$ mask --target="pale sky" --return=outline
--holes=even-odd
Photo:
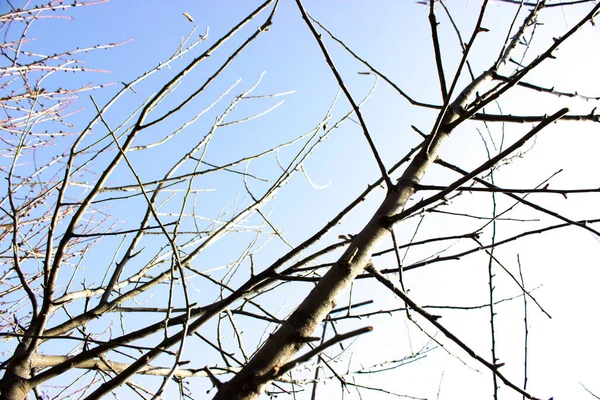
[[[296,92],[239,106],[228,120],[249,117],[285,100],[284,104],[253,122],[223,128],[214,138],[206,160],[219,163],[293,139],[317,125],[336,96],[338,86],[293,1],[282,1],[270,31],[250,46],[202,96],[166,125],[170,130],[191,117],[241,77],[241,81],[225,101],[155,156],[131,156],[142,176],[148,180],[163,176],[158,163],[204,132],[233,97],[254,84],[265,71],[255,95]],[[552,318],[550,320],[529,300],[528,393],[544,399],[592,399],[581,384],[600,395],[596,314],[600,238],[580,228],[570,227],[514,241],[497,249],[494,256],[517,277],[519,254],[526,287]],[[87,66],[113,72],[58,76],[55,85],[85,82],[128,82],[170,55],[195,23],[199,35],[209,28],[207,43],[143,84],[109,115],[115,122],[140,105],[140,99],[154,91],[259,4],[255,1],[205,1],[113,0],[108,3],[72,10],[73,20],[40,20],[31,30],[31,49],[72,48],[135,39],[119,47],[83,55]],[[428,7],[413,1],[304,1],[307,10],[355,51],[417,100],[438,105],[441,101],[428,21]],[[378,169],[357,124],[349,121],[331,135],[304,165],[311,182],[298,173],[271,204],[263,209],[289,243],[298,244],[317,230],[378,177]],[[549,183],[549,188],[600,188],[598,148],[600,139],[598,123],[559,122],[550,126],[524,147],[529,152],[494,173],[497,186],[509,188],[532,188],[562,169]],[[445,347],[430,343],[425,359],[384,373],[356,376],[356,382],[417,398],[438,399],[492,399],[491,373],[419,317],[414,320]],[[488,256],[483,251],[454,261],[434,264],[405,273],[405,283],[411,297],[422,305],[476,306],[488,303],[487,272]],[[421,139],[410,126],[429,132],[437,112],[412,107],[380,78],[372,98],[361,108],[385,164],[390,167]],[[408,356],[431,340],[400,312],[338,323],[338,333],[372,324],[374,331],[358,338],[336,364],[341,372]],[[600,63],[600,31],[588,23],[579,34],[555,53],[556,59],[546,62],[525,81],[560,90],[600,97],[600,81],[595,70]],[[504,133],[505,147],[531,128],[533,124],[491,124],[466,123],[445,143],[440,157],[469,170],[488,159],[479,131],[499,146]],[[497,305],[497,350],[504,375],[520,386],[523,379],[523,300],[519,298]],[[549,95],[516,88],[498,103],[503,114],[528,115],[552,114],[566,105],[573,114],[589,114],[599,103]],[[473,49],[472,67],[476,75],[492,65],[517,6],[491,1],[483,25],[491,31],[479,37]],[[489,309],[474,310],[434,310],[442,324],[489,361]],[[208,178],[199,184],[208,191],[198,200],[202,214],[211,219],[224,209],[229,213],[250,200],[240,190],[240,180]],[[560,36],[593,7],[592,3],[574,7],[545,9],[525,61],[547,47],[553,36]],[[598,218],[598,194],[532,194],[527,199],[575,220]],[[486,220],[433,213],[424,218],[414,240],[467,233],[485,224]],[[357,73],[368,70],[322,33],[328,47],[354,97],[361,100],[375,84],[374,76]],[[518,204],[497,226],[497,240],[562,222]],[[234,261],[251,236],[239,234],[214,245],[193,264],[202,271]],[[375,281],[359,280],[352,289],[353,302],[375,299],[375,304],[358,309],[357,313],[402,307],[402,302]],[[339,234],[355,234],[372,215],[383,195],[380,189],[317,246],[335,243]],[[188,78],[174,97],[190,93],[258,24],[253,23]],[[453,29],[439,5],[437,10],[444,63],[450,80],[461,54]],[[440,210],[488,217],[492,209],[491,194],[465,193]],[[300,283],[270,294],[269,310],[282,318],[294,309],[312,284]],[[480,9],[480,1],[446,1],[466,42]],[[409,250],[403,265],[413,264],[440,250],[443,257],[477,246],[473,241],[449,242]],[[93,266],[119,244],[109,239],[86,257],[86,280],[100,282],[104,271]],[[519,295],[520,289],[496,263],[496,300]],[[256,256],[257,270],[265,268],[288,248],[276,237]],[[222,362],[220,357],[190,340],[186,345],[197,366]],[[424,184],[448,185],[459,176],[434,165],[423,180]],[[104,209],[117,220],[134,223],[139,210],[128,203]],[[79,131],[93,110],[92,102],[84,95],[75,107],[84,109],[69,120]],[[414,218],[394,228],[400,244],[410,242],[420,218]],[[247,350],[252,351],[266,328],[249,322],[245,331]],[[339,383],[334,378],[319,387],[318,398],[342,398]],[[278,167],[275,158],[250,164],[248,172],[265,176]],[[196,303],[208,303],[217,295],[192,278]],[[110,185],[132,183],[126,167],[116,172]],[[138,145],[151,143],[165,132],[156,128],[138,139]],[[391,255],[375,259],[376,268],[395,268],[395,259]],[[201,399],[211,383],[199,379],[190,385]],[[332,114],[335,119],[348,112],[349,106],[342,96]],[[519,394],[501,385],[500,400],[522,399]],[[391,394],[363,390],[362,399],[389,399]],[[98,103],[106,102],[114,92],[110,87],[93,95]],[[515,202],[497,193],[499,213]],[[165,297],[151,297],[144,305],[164,306]],[[126,323],[131,327],[147,322],[134,313]],[[360,399],[355,389],[345,391],[343,399]],[[285,163],[292,157],[291,148],[278,154]],[[490,243],[489,227],[481,236],[482,243]],[[258,192],[267,186],[253,181],[250,186]],[[295,398],[310,399],[309,387]],[[463,73],[458,90],[468,82],[468,74]],[[202,328],[202,332],[214,332],[214,323]],[[434,192],[419,192],[416,201]],[[242,277],[234,278],[234,286],[242,283]],[[499,114],[498,108],[489,108],[488,113]],[[193,17],[194,24],[187,20],[183,12]],[[132,392],[117,392],[125,398]],[[347,296],[338,305],[347,305]]]

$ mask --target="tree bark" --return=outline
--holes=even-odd
[[[450,133],[451,123],[460,116],[455,110],[460,110],[469,97],[467,92],[464,96],[459,96],[460,103],[452,105],[440,125],[440,129],[433,134],[410,164],[398,182],[388,193],[377,211],[360,233],[355,236],[347,249],[341,257],[320,280],[316,286],[291,316],[269,339],[240,372],[230,381],[222,385],[214,400],[257,399],[273,379],[277,377],[279,369],[293,358],[307,341],[317,327],[335,306],[336,300],[355,278],[370,263],[371,255],[376,247],[389,232],[391,225],[389,219],[403,210],[405,205],[415,192],[414,185],[419,182],[430,165],[435,161],[441,145]]]

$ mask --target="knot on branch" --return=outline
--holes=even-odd
[[[309,343],[319,341],[322,339],[319,337],[298,335],[297,343],[303,343],[301,344]]]
[[[269,19],[262,25],[257,29],[261,32],[266,32],[270,31],[270,26],[272,25],[272,21]]]

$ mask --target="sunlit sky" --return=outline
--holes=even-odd
[[[270,31],[260,36],[201,96],[168,124],[141,136],[136,144],[146,144],[190,118],[239,79],[243,79],[222,104],[154,156],[131,156],[143,180],[155,179],[165,173],[156,166],[187,141],[203,134],[231,99],[263,77],[254,95],[295,92],[238,106],[230,120],[248,117],[285,100],[281,106],[255,121],[225,128],[214,138],[206,161],[220,163],[290,140],[316,127],[333,101],[339,88],[293,1],[282,0]],[[570,399],[591,398],[582,385],[600,395],[600,347],[597,343],[597,289],[600,240],[587,231],[573,227],[522,239],[497,249],[495,255],[507,269],[518,276],[518,253],[527,287],[553,319],[548,319],[533,303],[529,304],[529,369],[528,392],[540,398]],[[113,0],[107,3],[70,10],[73,20],[47,19],[34,24],[28,36],[37,38],[29,45],[31,50],[53,51],[133,40],[116,48],[82,54],[86,67],[112,72],[56,75],[52,84],[117,83],[93,94],[97,103],[104,104],[119,87],[170,56],[195,25],[195,36],[208,32],[207,40],[182,59],[138,87],[109,115],[116,122],[138,107],[141,100],[208,47],[259,4],[256,0],[207,1]],[[438,105],[441,101],[428,21],[428,7],[413,1],[305,1],[307,10],[355,51],[417,100]],[[358,125],[348,121],[320,146],[304,166],[310,180],[298,173],[265,210],[288,242],[298,244],[325,224],[379,176],[377,167]],[[559,170],[564,170],[549,182],[552,188],[600,187],[599,166],[600,124],[559,122],[541,133],[524,157],[517,159],[494,174],[499,187],[533,188]],[[419,325],[443,345],[429,352],[424,359],[389,372],[359,378],[361,383],[417,398],[462,399],[491,399],[491,374],[422,319]],[[480,254],[411,271],[404,278],[410,295],[421,305],[475,306],[487,303],[487,255]],[[366,121],[388,168],[421,140],[410,125],[428,133],[437,113],[412,107],[380,79],[374,94],[363,108]],[[338,324],[341,332],[372,324],[374,331],[357,339],[339,364],[340,369],[356,369],[409,355],[431,340],[401,313],[359,320],[353,319]],[[599,96],[600,31],[589,24],[526,81],[559,90]],[[519,298],[497,305],[498,352],[503,373],[519,385],[523,381],[523,301]],[[496,58],[517,6],[492,1],[482,24],[490,30],[475,43],[471,65],[476,75],[489,67]],[[515,88],[498,104],[504,114],[531,115],[553,114],[567,103],[573,113],[588,114],[598,103],[555,97]],[[442,323],[485,358],[489,359],[489,310],[437,310]],[[477,167],[488,157],[477,128],[487,137],[483,124],[470,123],[455,132],[445,144],[441,157],[466,169]],[[543,11],[527,61],[569,28],[593,6],[584,4],[570,9],[554,8]],[[597,218],[598,195],[531,195],[528,199],[574,219]],[[208,178],[200,183],[208,190],[201,200],[202,214],[211,217],[249,201],[226,179]],[[367,69],[323,34],[328,47],[354,97],[361,100],[375,84],[375,76],[358,74]],[[436,214],[424,218],[415,240],[470,232],[486,222],[473,218]],[[230,51],[257,28],[259,22],[252,23],[187,78],[174,97],[191,93],[228,56]],[[519,205],[508,217],[539,222],[499,221],[497,238],[561,222]],[[368,311],[396,308],[403,304],[376,283],[362,280],[353,287],[353,302],[377,299]],[[247,238],[233,238],[214,245],[195,265],[201,271],[234,260]],[[452,26],[437,7],[442,50],[448,77],[452,77],[461,53]],[[334,243],[339,234],[356,233],[372,215],[382,197],[382,190],[370,198],[324,241]],[[477,19],[481,1],[447,0],[447,4],[466,42]],[[444,210],[483,216],[492,213],[491,195],[472,193],[458,197]],[[284,318],[311,286],[293,286],[298,292],[273,293],[271,311]],[[489,129],[495,139],[512,143],[533,125],[490,124]],[[100,280],[109,261],[100,257],[115,244],[109,241],[87,256],[87,269],[102,264],[86,278]],[[81,111],[69,118],[75,132],[82,129],[94,109],[85,93],[73,107]],[[519,289],[496,264],[496,299],[519,295]],[[286,250],[286,245],[274,238],[256,260],[262,270]],[[435,165],[426,175],[423,183],[444,185],[458,177]],[[130,221],[140,210],[118,205],[104,209],[119,221]],[[396,233],[403,244],[410,240],[419,221],[415,218],[397,226]],[[319,398],[342,398],[339,383],[332,379],[320,388]],[[267,175],[278,164],[274,159],[249,164],[250,173]],[[431,255],[431,248],[409,250],[404,264],[409,265]],[[132,177],[125,167],[117,172],[109,184],[133,183]],[[349,111],[349,103],[341,97],[333,113],[336,118]],[[362,399],[395,398],[382,392],[364,391]],[[501,386],[500,399],[521,399],[521,395]],[[394,268],[393,257],[376,260],[377,268]],[[513,205],[513,201],[497,194],[499,211]],[[202,396],[210,387],[208,380],[192,384]],[[216,354],[205,354],[199,365],[220,362]],[[451,254],[477,245],[462,242],[447,251]],[[361,398],[353,388],[345,391],[344,399]],[[264,332],[248,332],[249,343],[253,344]],[[193,298],[200,303],[212,301],[214,293]],[[279,155],[288,162],[293,152],[283,151]],[[458,85],[460,89],[469,81],[465,73]],[[257,192],[265,188],[258,182],[250,183]],[[480,240],[489,244],[489,230]],[[161,299],[152,298],[148,304],[161,304]],[[311,398],[306,391],[296,398]],[[193,24],[182,13],[193,16]]]

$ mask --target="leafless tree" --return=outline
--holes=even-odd
[[[238,81],[222,87],[217,96],[202,106],[198,99],[220,82],[225,70],[266,36],[277,34],[279,0],[266,0],[223,36],[210,43],[207,31],[199,35],[192,15],[185,13],[192,29],[168,58],[130,82],[111,85],[100,92],[114,94],[106,102],[89,95],[94,114],[84,127],[69,123],[76,98],[108,85],[69,86],[69,80],[54,78],[62,71],[103,72],[82,66],[77,54],[112,47],[122,43],[44,54],[28,51],[30,27],[46,17],[69,16],[78,7],[104,2],[57,2],[10,9],[0,17],[1,46],[0,87],[3,191],[0,200],[0,299],[3,360],[0,399],[99,398],[109,395],[148,398],[202,398],[209,387],[215,399],[253,399],[265,394],[316,399],[324,381],[338,381],[342,393],[378,393],[397,397],[422,398],[420,393],[400,394],[397,386],[372,386],[360,377],[374,373],[402,374],[401,366],[427,358],[433,349],[441,349],[470,367],[483,368],[494,400],[502,393],[529,399],[541,398],[528,389],[529,315],[550,316],[524,277],[521,260],[498,253],[516,240],[553,231],[581,230],[599,238],[592,207],[570,215],[570,205],[548,206],[536,196],[571,198],[600,192],[591,177],[589,187],[550,188],[554,174],[531,189],[496,184],[499,168],[516,169],[539,132],[567,125],[595,129],[600,117],[595,108],[600,96],[560,90],[551,82],[530,81],[539,67],[556,58],[565,64],[586,63],[586,48],[578,52],[579,59],[563,60],[559,49],[584,30],[593,30],[600,7],[594,0],[549,1],[482,0],[468,28],[455,21],[456,5],[430,0],[409,5],[427,10],[432,52],[440,100],[420,100],[355,51],[296,0],[297,11],[321,56],[313,62],[326,64],[339,89],[330,104],[305,132],[290,123],[294,138],[262,140],[263,149],[242,154],[212,150],[223,132],[271,115],[291,92],[261,94],[261,77],[244,89]],[[347,126],[360,126],[365,149],[379,173],[371,183],[317,231],[297,243],[284,235],[294,227],[277,224],[271,217],[271,205],[294,179],[310,179],[304,165],[324,141]],[[411,270],[436,276],[434,265],[464,263],[472,255],[482,257],[485,265],[484,302],[474,295],[471,306],[427,305],[418,289],[414,297],[407,279]],[[427,110],[431,122],[425,130],[413,125],[408,114],[403,128],[420,139],[416,146],[399,146],[393,162],[381,153],[380,138],[371,129],[368,102],[377,85],[384,85],[416,110]],[[369,341],[369,332],[387,323],[379,317],[390,315],[417,330],[426,343],[400,358],[391,356],[374,366],[351,364],[348,354]],[[505,366],[499,346],[498,306],[509,302],[520,306],[517,346],[526,362]],[[473,345],[444,317],[458,310],[487,312],[486,350]],[[468,140],[485,145],[486,157],[468,168],[450,161],[442,149],[449,136],[469,132]],[[330,51],[334,47],[361,67],[357,74],[376,83],[359,99]],[[554,37],[540,39],[538,28],[545,13],[574,9],[579,17]],[[480,46],[498,9],[512,16],[496,46]],[[347,234],[341,221],[367,205],[371,216],[357,232]],[[420,237],[421,223],[440,224],[448,217],[456,219],[436,235]],[[437,184],[422,183],[422,178],[433,168],[447,173]],[[493,203],[484,217],[471,205],[480,198]],[[209,58],[221,57],[211,73],[195,71]],[[536,115],[537,104],[547,98],[554,108]],[[291,292],[292,311],[288,314],[280,299]],[[206,197],[210,184],[228,196]],[[440,39],[440,22],[456,36]],[[156,74],[161,83],[154,93],[147,87]],[[500,236],[498,225],[519,226]],[[358,294],[366,281],[378,290]],[[393,296],[398,306],[389,309],[384,299]],[[444,60],[453,48],[456,64]],[[525,218],[516,210],[530,210]]]

